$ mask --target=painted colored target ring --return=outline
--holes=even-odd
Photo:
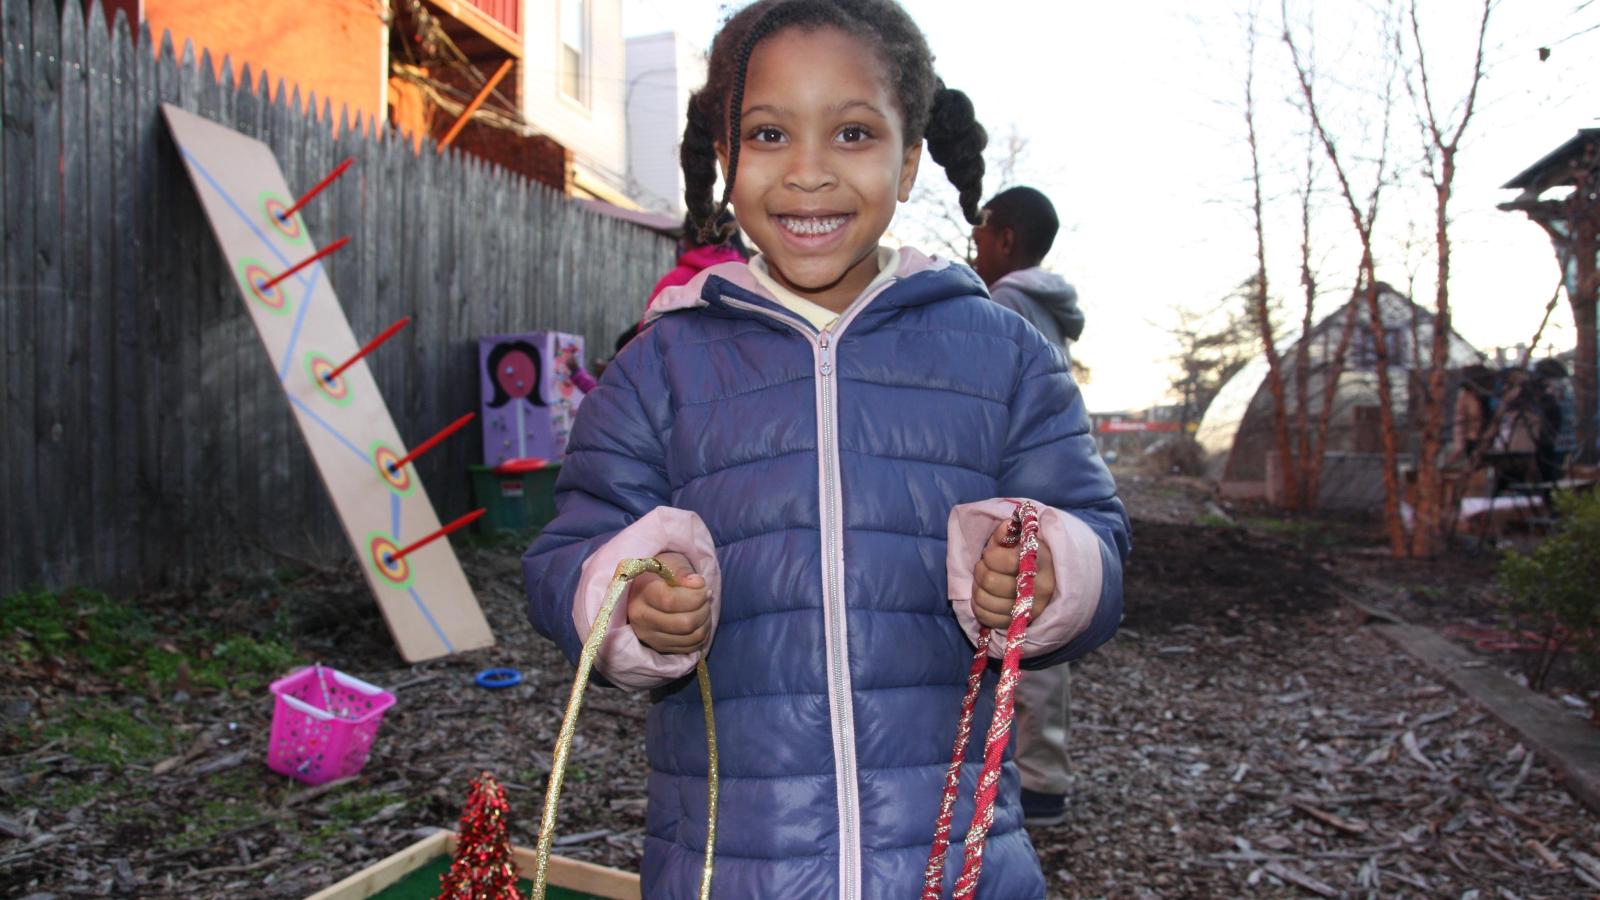
[[[329,376],[337,366],[320,353],[310,352],[306,354],[306,369],[309,378],[329,401],[340,407],[347,406],[351,400],[351,393],[349,384],[343,374],[330,380]]]
[[[284,199],[272,192],[265,192],[260,195],[259,200],[264,216],[283,236],[290,243],[300,243],[306,238],[306,231],[298,213],[285,219],[279,217],[291,206]]]
[[[265,290],[261,287],[273,277],[273,273],[267,269],[257,260],[250,258],[240,259],[238,274],[247,295],[252,297],[275,315],[286,315],[290,310],[290,302],[281,284]]]
[[[368,535],[369,561],[382,580],[399,589],[407,589],[411,586],[413,574],[406,559],[395,559],[391,556],[400,549],[388,536],[380,532],[374,532]]]
[[[416,481],[412,478],[410,465],[395,468],[390,468],[401,459],[401,455],[380,442],[374,442],[369,452],[374,466],[389,488],[400,496],[407,496],[415,489]]]

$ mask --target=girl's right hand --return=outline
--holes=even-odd
[[[711,611],[709,591],[704,578],[696,574],[685,555],[673,552],[655,554],[676,575],[678,587],[669,587],[665,581],[652,573],[641,574],[634,580],[627,602],[627,616],[636,636],[644,645],[661,654],[687,654],[701,650],[709,636]]]

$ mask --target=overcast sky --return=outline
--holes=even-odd
[[[979,5],[941,0],[905,0],[929,39],[945,82],[967,91],[992,135],[1014,130],[1029,141],[1018,179],[1050,194],[1066,224],[1047,265],[1077,284],[1089,324],[1074,352],[1094,372],[1085,392],[1095,411],[1142,408],[1166,400],[1175,307],[1211,309],[1254,269],[1242,106],[1247,2],[1208,5],[1204,14],[1182,0],[1119,4],[1026,0],[989,0]],[[1458,330],[1481,350],[1528,340],[1558,277],[1549,240],[1524,216],[1494,209],[1513,194],[1498,187],[1584,127],[1600,125],[1600,28],[1600,4],[1575,0],[1515,0],[1499,5],[1489,23],[1489,76],[1462,145],[1453,211],[1455,252],[1450,283]],[[1269,278],[1291,317],[1299,316],[1297,171],[1305,164],[1305,118],[1288,102],[1295,87],[1275,2],[1262,4],[1257,83],[1269,207]],[[1383,77],[1372,6],[1363,0],[1317,3],[1315,39],[1320,94],[1359,191],[1370,191]],[[1379,277],[1402,288],[1413,279],[1418,298],[1432,305],[1432,191],[1418,167],[1420,148],[1412,100],[1398,87],[1391,145],[1399,175],[1379,208]],[[1477,18],[1471,0],[1421,0],[1421,20],[1436,106],[1448,110],[1464,97]],[[1358,252],[1342,202],[1327,179],[1317,195],[1313,241],[1329,310],[1349,294]],[[708,44],[727,4],[713,0],[624,0],[624,28],[631,35],[674,29],[701,47]],[[1545,337],[1562,349],[1574,342],[1565,298]],[[1290,17],[1303,39],[1309,3],[1290,3]],[[941,179],[937,167],[924,166],[922,179]]]

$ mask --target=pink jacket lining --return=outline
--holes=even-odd
[[[701,294],[706,280],[713,276],[718,276],[739,287],[764,298],[777,302],[749,270],[748,262],[733,261],[719,264],[702,270],[685,284],[664,288],[651,302],[642,322],[647,325],[668,312],[707,305]],[[895,273],[895,278],[904,278],[922,271],[939,270],[950,266],[950,261],[936,257],[929,257],[913,248],[905,247],[900,249],[898,266]]]
[[[712,608],[710,640],[714,639],[720,612],[721,577],[711,536],[700,517],[692,512],[665,506],[655,509],[613,537],[585,561],[572,612],[579,639],[587,640],[619,561],[666,552],[682,552],[707,583]],[[1041,506],[1040,538],[1051,550],[1057,592],[1043,613],[1034,618],[1024,641],[1025,658],[1055,651],[1086,629],[1098,605],[1103,576],[1099,539],[1083,521],[1059,510]],[[971,609],[974,567],[995,528],[1010,517],[1014,504],[1011,500],[995,499],[956,506],[949,514],[947,572],[950,600],[960,626],[975,645],[980,627]],[[662,655],[642,644],[626,619],[626,591],[616,607],[596,664],[603,676],[620,687],[644,690],[672,681],[692,671],[700,654]],[[1003,656],[1004,634],[991,634],[990,656]]]
[[[696,513],[662,505],[613,536],[584,562],[571,615],[580,640],[587,641],[620,560],[647,557],[668,551],[685,554],[696,573],[705,578],[712,607],[708,644],[714,637],[720,611],[721,577],[710,532]],[[612,684],[629,689],[647,689],[675,680],[691,671],[700,658],[698,652],[685,655],[663,655],[642,644],[627,621],[626,608],[631,585],[618,601],[595,665]]]
[[[1051,550],[1056,591],[1048,606],[1031,621],[1023,645],[1024,658],[1042,655],[1061,648],[1087,628],[1097,610],[1103,579],[1101,544],[1094,532],[1080,519],[1052,507],[1036,504],[1040,510],[1039,540]],[[950,513],[947,543],[947,569],[948,591],[957,619],[975,647],[980,627],[971,607],[973,570],[996,527],[1011,517],[1016,503],[1003,498],[958,505]],[[1004,654],[1005,634],[998,630],[990,635],[990,657],[999,658]]]

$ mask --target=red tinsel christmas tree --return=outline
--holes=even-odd
[[[520,900],[516,886],[517,876],[513,861],[508,829],[509,809],[504,790],[487,771],[471,782],[467,804],[460,821],[457,846],[451,869],[441,877],[441,900]]]

